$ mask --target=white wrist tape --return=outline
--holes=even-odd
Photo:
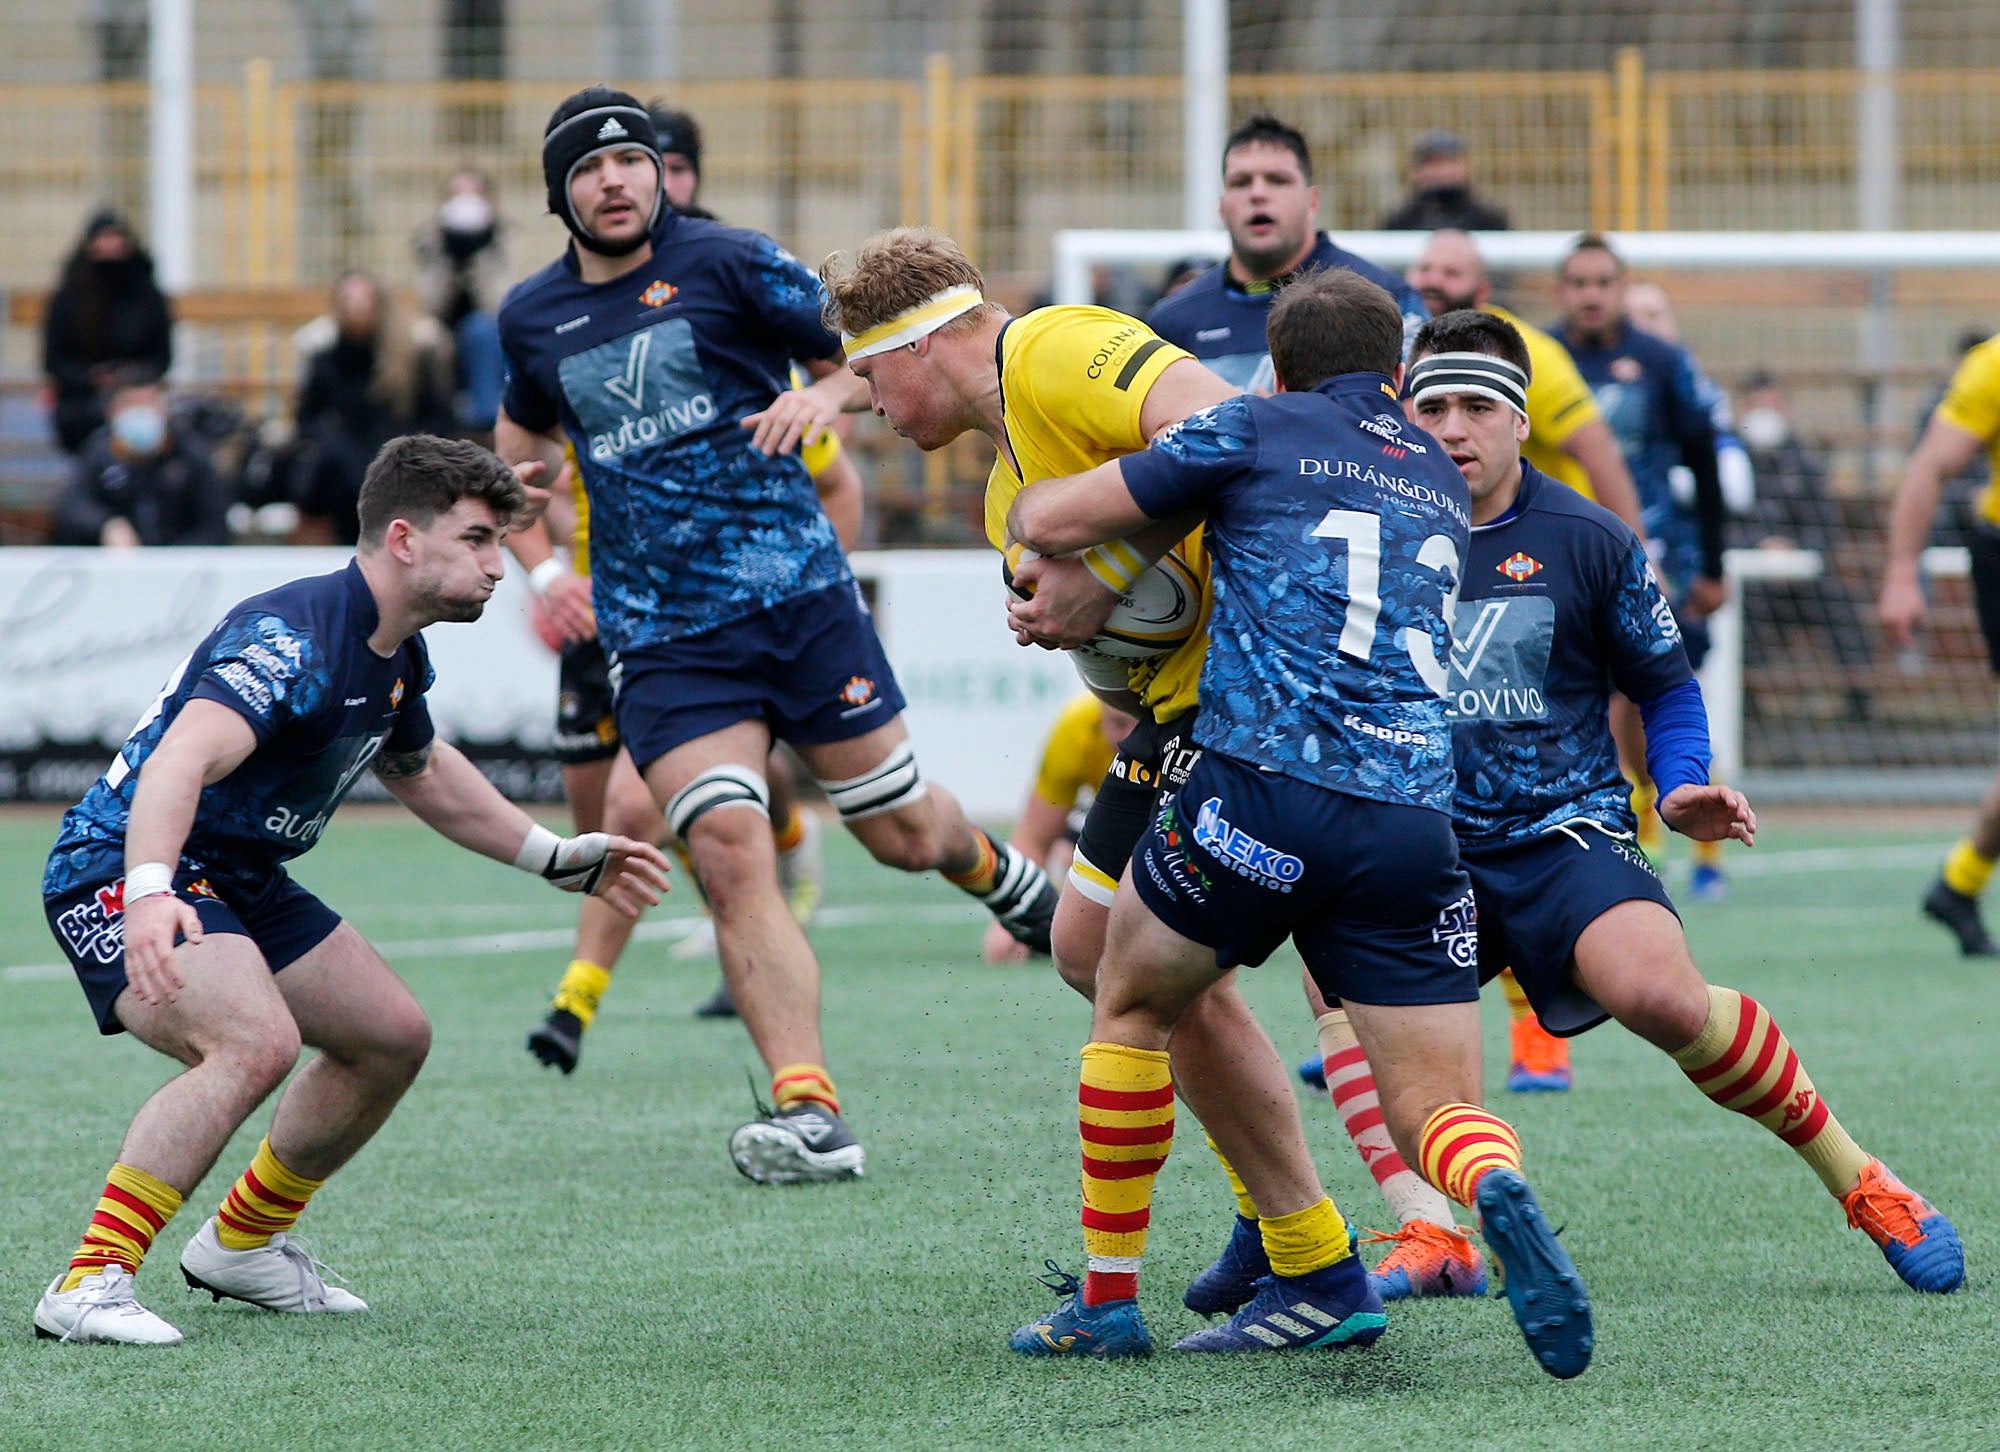
[[[519,869],[541,877],[553,863],[555,854],[562,840],[555,832],[539,824],[533,824],[512,864]]]
[[[570,563],[559,553],[551,556],[533,568],[528,575],[528,585],[537,596],[544,596],[555,579],[570,572]]]
[[[123,901],[128,904],[143,897],[173,894],[174,866],[161,862],[146,862],[132,866],[125,874]]]

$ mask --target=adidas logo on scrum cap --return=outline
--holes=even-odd
[[[629,133],[627,128],[621,124],[617,117],[608,117],[596,135],[596,139],[602,141],[627,136]]]

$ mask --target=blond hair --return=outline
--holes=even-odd
[[[859,335],[921,305],[950,287],[971,286],[984,295],[985,279],[949,235],[930,227],[898,227],[871,235],[852,251],[833,252],[822,265],[819,274],[827,295],[823,319],[831,330],[853,336]],[[987,302],[944,325],[939,332],[965,331],[976,325],[982,314],[1003,312],[997,305]]]

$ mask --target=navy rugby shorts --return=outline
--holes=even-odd
[[[1631,840],[1580,821],[1523,842],[1463,849],[1463,863],[1472,880],[1478,911],[1480,978],[1482,984],[1510,966],[1542,1023],[1551,1033],[1566,1037],[1589,1030],[1610,1015],[1576,984],[1571,970],[1575,945],[1585,928],[1613,907],[1630,900],[1652,901],[1673,912],[1673,904],[1653,868]]]
[[[617,728],[640,771],[678,746],[745,720],[764,719],[775,737],[799,746],[848,740],[883,726],[903,711],[905,703],[856,582],[847,581],[786,600],[738,620],[689,637],[618,651],[615,669]]]
[[[1168,928],[1214,949],[1221,968],[1260,964],[1290,936],[1317,984],[1328,999],[1380,1005],[1429,1005],[1477,1000],[1476,921],[1470,883],[1461,868],[1450,818],[1439,812],[1350,795],[1278,775],[1205,751],[1138,847],[1130,873],[1141,900]]]
[[[218,887],[208,875],[183,871],[174,876],[175,893],[195,907],[205,934],[235,934],[250,938],[274,974],[298,960],[330,936],[342,919],[281,869],[273,869],[253,891],[232,883]],[[111,1035],[125,1031],[115,1012],[115,1001],[128,984],[124,963],[123,876],[110,881],[82,885],[44,899],[49,925],[76,974],[102,1034]]]

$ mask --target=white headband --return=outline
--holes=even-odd
[[[1471,393],[1488,397],[1512,407],[1524,418],[1528,417],[1526,394],[1529,376],[1519,367],[1503,358],[1479,352],[1464,351],[1430,354],[1410,367],[1407,387],[1413,401],[1419,402],[1431,395],[1443,393]]]
[[[850,363],[913,343],[935,331],[951,320],[984,304],[985,300],[978,288],[971,285],[958,285],[941,291],[922,303],[857,334],[842,333],[843,348]]]

